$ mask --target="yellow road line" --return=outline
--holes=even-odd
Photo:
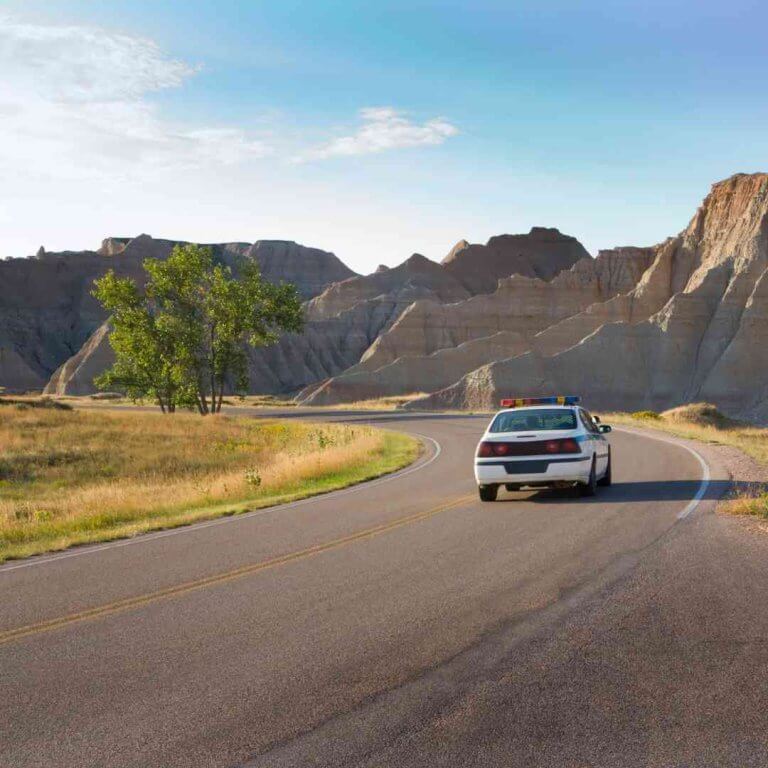
[[[416,523],[457,507],[474,499],[474,495],[467,495],[426,511],[410,515],[339,538],[298,551],[241,567],[222,573],[187,582],[150,593],[120,600],[72,614],[0,632],[0,645],[41,633],[47,632],[80,622],[110,615],[142,606],[154,602],[225,582],[315,556],[360,540],[371,538],[410,524]]]

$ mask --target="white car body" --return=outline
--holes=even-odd
[[[596,480],[608,484],[610,480],[610,447],[600,427],[584,409],[576,405],[536,405],[499,411],[492,420],[478,445],[474,468],[478,487],[519,486],[543,486],[567,483],[578,483],[585,486],[589,483],[594,460]],[[550,416],[554,411],[571,412],[576,426],[572,429],[529,429],[509,431],[497,431],[504,423],[500,418],[505,414],[514,413],[516,422],[526,421],[536,425],[544,414],[537,415],[537,411],[548,411]],[[484,443],[493,445],[491,450],[505,450],[505,455],[480,455],[489,448],[481,448]],[[560,446],[569,447],[572,452],[552,452],[553,444],[558,441]],[[563,412],[564,422],[570,418]],[[601,427],[607,432],[610,427]],[[572,440],[576,445],[565,441]]]

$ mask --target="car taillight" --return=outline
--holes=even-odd
[[[505,456],[510,454],[512,450],[512,446],[508,443],[496,442],[481,442],[478,447],[477,456],[480,457]]]
[[[481,458],[515,456],[530,456],[546,454],[577,454],[581,453],[578,441],[572,438],[563,438],[543,441],[528,441],[516,443],[484,441],[479,444],[476,455]]]

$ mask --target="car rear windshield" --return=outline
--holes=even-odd
[[[499,414],[492,423],[489,431],[493,433],[541,431],[548,430],[571,430],[577,427],[575,413],[570,409],[543,409],[507,412]]]

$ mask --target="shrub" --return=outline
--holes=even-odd
[[[708,403],[693,403],[675,408],[664,412],[663,417],[671,422],[713,427],[719,429],[726,429],[740,426],[740,423],[722,414],[715,405]]]
[[[658,413],[654,411],[650,410],[640,410],[642,411],[637,411],[630,414],[632,418],[640,420],[661,420],[662,416]]]
[[[48,409],[66,411],[72,411],[72,406],[66,403],[55,400],[48,397],[23,399],[14,398],[12,397],[2,396],[0,399],[0,406],[10,406],[19,411],[29,410],[33,408],[40,409]]]
[[[256,467],[250,468],[245,471],[245,480],[247,484],[253,488],[259,488],[262,483],[262,478]]]

